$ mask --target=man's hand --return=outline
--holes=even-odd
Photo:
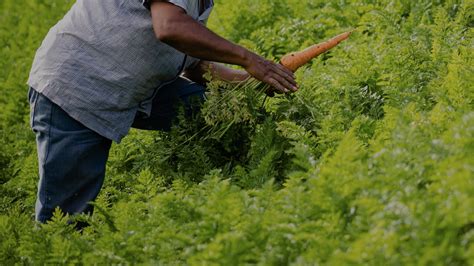
[[[214,33],[186,14],[184,10],[164,0],[156,0],[151,3],[151,8],[153,27],[157,38],[161,41],[186,54],[203,60],[233,64],[242,66],[251,75],[275,88],[278,92],[285,93],[292,91],[296,91],[296,83],[292,72],[277,64],[267,60],[246,49],[223,38]]]
[[[285,93],[294,92],[298,90],[294,75],[294,73],[286,68],[280,64],[275,63],[255,54],[249,59],[247,64],[243,66],[248,73],[257,79],[266,83],[270,85],[277,92],[281,93]],[[271,91],[269,94],[271,95]]]

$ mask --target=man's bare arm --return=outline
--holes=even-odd
[[[158,39],[163,42],[186,54],[203,60],[226,63],[242,66],[250,75],[266,83],[280,91],[285,93],[297,90],[293,73],[279,64],[270,61],[256,54],[217,35],[187,15],[184,10],[163,0],[155,0],[151,6],[152,17],[154,30]]]
[[[210,73],[212,79],[216,79],[231,83],[234,82],[239,82],[247,80],[251,76],[245,71],[241,70],[233,69],[224,65],[220,63],[205,61],[204,60],[199,62],[195,67],[188,69],[184,71],[183,75],[193,81],[204,85],[207,81],[204,77],[205,73]]]

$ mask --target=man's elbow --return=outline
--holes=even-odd
[[[161,22],[154,26],[154,32],[157,39],[164,43],[172,41],[176,38],[176,31],[177,33],[176,27],[175,27],[173,22],[166,21],[162,22]]]
[[[156,38],[162,42],[172,42],[181,36],[179,36],[180,28],[183,28],[182,24],[184,18],[188,18],[184,10],[181,8],[169,3],[166,1],[154,1],[151,6],[152,20],[153,27]]]

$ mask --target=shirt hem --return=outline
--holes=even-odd
[[[91,130],[102,136],[115,142],[120,143],[123,138],[127,135],[131,125],[128,128],[127,132],[123,134],[119,133],[115,133],[118,129],[99,125],[99,123],[95,124],[86,121],[98,121],[97,117],[86,112],[81,111],[79,108],[72,108],[66,104],[62,102],[61,98],[56,96],[53,90],[57,90],[57,86],[50,83],[44,86],[42,86],[35,82],[34,83],[30,78],[26,84],[39,93],[40,93],[57,105],[70,116]],[[46,90],[47,87],[51,89]]]

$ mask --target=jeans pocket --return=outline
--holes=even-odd
[[[34,121],[36,109],[36,103],[38,96],[38,92],[32,88],[30,86],[28,93],[28,99],[30,106],[30,126],[33,130],[35,133],[34,126]]]

